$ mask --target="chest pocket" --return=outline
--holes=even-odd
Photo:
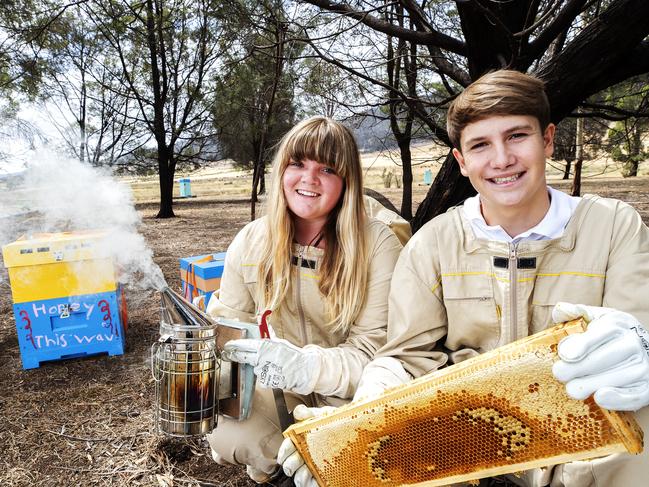
[[[258,292],[257,286],[258,276],[258,264],[252,264],[244,263],[241,268],[241,273],[243,282],[251,296],[253,296],[257,304],[259,301],[257,294]]]
[[[468,347],[483,351],[489,350],[495,347],[500,337],[500,316],[495,299],[492,279],[490,273],[484,272],[474,273],[450,273],[442,275],[442,286],[443,298],[447,313],[448,327],[447,346],[452,350]]]
[[[531,314],[531,333],[537,333],[553,325],[551,314],[556,303],[561,301],[576,304],[584,304],[594,306],[601,306],[602,304],[605,281],[604,274],[566,271],[560,272],[548,272],[540,271],[537,275],[532,297]]]

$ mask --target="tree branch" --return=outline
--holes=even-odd
[[[536,58],[546,51],[552,42],[564,31],[568,28],[580,12],[588,0],[570,0],[564,8],[536,38],[536,39],[529,44],[529,48],[527,54],[528,58]]]
[[[432,45],[462,55],[466,54],[465,46],[464,42],[442,33],[435,30],[428,32],[420,32],[390,24],[376,17],[364,12],[356,10],[346,3],[335,3],[328,0],[303,0],[305,2],[329,11],[340,14],[360,21],[369,27],[377,31],[415,43],[425,45]]]
[[[340,68],[341,69],[361,79],[368,81],[373,84],[380,86],[388,91],[393,93],[400,97],[406,105],[412,108],[420,119],[423,122],[430,128],[434,135],[446,144],[450,146],[450,141],[445,129],[439,126],[434,122],[433,118],[428,115],[423,107],[421,100],[417,99],[413,99],[405,95],[395,87],[380,81],[345,65],[337,60],[328,56],[318,49],[317,45],[310,43],[311,46],[321,59]],[[304,28],[305,37],[308,38],[308,34]]]
[[[537,74],[546,81],[546,89],[550,96],[553,120],[558,121],[573,111],[579,102],[594,94],[631,76],[649,71],[649,44],[643,40],[649,33],[649,24],[646,20],[649,16],[649,3],[645,0],[616,0],[601,14],[598,19],[590,24],[563,49],[561,53],[541,66]]]

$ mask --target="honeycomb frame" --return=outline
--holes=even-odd
[[[348,404],[328,414],[295,424],[283,433],[294,442],[320,486],[343,487],[354,485],[385,487],[401,485],[433,486],[449,484],[623,452],[641,453],[643,445],[642,432],[631,413],[609,411],[599,407],[591,398],[578,402],[567,396],[564,385],[553,378],[551,367],[558,358],[556,351],[559,341],[568,334],[585,331],[584,320],[575,320],[552,328],[457,364],[434,372],[387,391],[380,397]]]

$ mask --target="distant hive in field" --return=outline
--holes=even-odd
[[[560,339],[570,333],[583,331],[585,325],[580,321],[559,326],[421,378],[387,392],[382,397],[365,402],[351,404],[337,410],[333,414],[296,424],[284,433],[293,440],[321,486],[347,487],[354,478],[354,485],[371,486],[422,485],[442,485],[621,452],[639,453],[642,449],[642,433],[631,414],[610,412],[599,407],[591,398],[585,401],[572,400],[566,395],[564,385],[554,379],[550,368],[557,358],[556,347]]]

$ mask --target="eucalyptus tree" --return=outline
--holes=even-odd
[[[237,41],[224,56],[224,68],[217,76],[217,102],[214,108],[214,121],[219,133],[218,138],[222,155],[232,159],[240,166],[253,169],[252,199],[254,204],[258,192],[263,193],[265,167],[269,161],[270,149],[295,122],[294,87],[296,55],[300,47],[287,39],[288,22],[282,1],[273,0],[251,0],[235,2],[227,28],[237,30]]]
[[[41,2],[34,0],[12,0],[0,2],[0,91],[4,97],[11,97],[20,94],[32,97],[36,95],[43,72],[48,68],[45,54],[50,42],[49,34],[50,16],[46,14],[50,8],[54,8],[57,0],[45,0]]]
[[[106,41],[117,60],[118,70],[113,76],[119,94],[133,103],[138,109],[137,122],[144,126],[155,148],[160,188],[160,207],[157,216],[161,218],[173,217],[173,189],[175,170],[179,163],[204,157],[212,137],[210,110],[215,94],[213,70],[217,69],[220,58],[232,41],[224,36],[221,29],[222,19],[227,13],[227,3],[215,0],[88,0],[83,6],[85,13]]]
[[[76,5],[62,11],[51,20],[49,27],[50,47],[48,57],[48,69],[43,77],[37,98],[42,111],[49,119],[50,125],[57,130],[65,148],[82,162],[87,161],[94,165],[110,165],[132,163],[132,154],[148,139],[136,119],[137,114],[134,104],[128,96],[122,96],[120,88],[124,80],[119,76],[121,72],[116,57],[99,31],[87,18],[83,9]]]
[[[52,39],[50,33],[51,17],[48,12],[56,6],[56,0],[44,0],[40,2],[33,0],[13,0],[0,2],[0,138],[1,146],[0,150],[0,160],[9,157],[8,147],[18,140],[22,141],[26,147],[34,146],[37,142],[44,142],[48,138],[32,123],[19,117],[19,113],[23,102],[30,102],[37,97],[42,87],[42,80],[50,71],[49,55],[52,49]]]
[[[621,174],[625,177],[633,177],[638,175],[639,164],[649,158],[649,151],[647,142],[649,138],[649,76],[643,75],[626,81],[608,90],[605,95],[605,101],[609,108],[609,119],[613,121],[608,132],[608,144],[605,146],[608,154],[621,165]],[[602,105],[588,104],[589,108],[598,108]]]
[[[411,0],[384,1],[354,0],[343,2],[328,0],[302,0],[301,5],[310,4],[317,8],[310,19],[301,22],[303,36],[324,59],[364,80],[394,91],[439,140],[450,145],[442,120],[447,104],[467,85],[489,70],[506,68],[535,73],[545,81],[555,123],[574,114],[578,106],[591,96],[626,79],[649,71],[649,21],[649,2],[642,0],[523,0],[505,2],[494,0],[424,0],[418,3]],[[358,63],[358,56],[367,46],[367,39],[382,39],[385,45],[388,36],[418,45],[417,65],[419,82],[415,96],[399,86],[391,86],[373,69],[367,69],[373,62]],[[428,220],[474,192],[467,179],[462,178],[450,150],[434,182],[412,221],[415,230]],[[402,7],[404,22],[398,25],[385,20],[385,14],[395,4]],[[442,86],[444,90],[431,97],[431,86]],[[355,37],[364,41],[341,47]]]

